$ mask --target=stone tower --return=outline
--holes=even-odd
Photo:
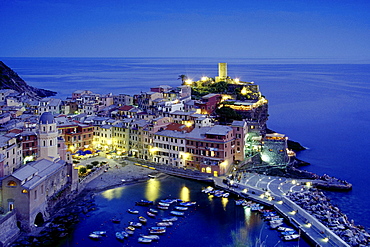
[[[55,120],[53,116],[50,112],[44,112],[41,116],[39,120],[38,139],[39,137],[39,151],[38,160],[43,159],[47,159],[51,161],[56,161],[60,159],[59,155],[58,154],[58,131]]]
[[[219,63],[218,66],[219,76],[216,77],[216,82],[222,81],[226,81],[227,75],[227,63]]]

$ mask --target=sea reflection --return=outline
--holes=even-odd
[[[222,197],[221,202],[224,210],[226,211],[226,207],[228,202],[228,198],[226,198]]]
[[[146,185],[145,194],[146,199],[150,201],[155,201],[159,198],[159,194],[161,185],[160,181],[156,179],[149,179]]]
[[[113,199],[119,199],[121,198],[125,187],[121,187],[117,188],[111,189],[105,191],[101,193],[103,197],[109,201]]]
[[[183,201],[190,201],[190,191],[188,187],[184,186],[181,188],[180,195],[180,199]]]

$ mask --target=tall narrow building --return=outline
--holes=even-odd
[[[45,159],[52,161],[56,161],[60,159],[58,152],[58,131],[54,117],[50,112],[44,112],[41,116],[39,122],[39,127],[38,132],[39,140],[38,145],[39,143],[39,153],[38,160]]]
[[[218,66],[218,70],[219,74],[216,78],[216,82],[225,81],[226,81],[227,77],[227,63],[219,63]]]

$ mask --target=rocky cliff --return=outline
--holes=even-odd
[[[35,88],[35,87],[30,86],[11,69],[7,66],[1,61],[0,62],[0,89],[12,89],[16,91],[32,98],[40,98],[53,96],[57,94],[58,93],[48,90]]]

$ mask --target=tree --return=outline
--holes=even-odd
[[[178,79],[181,79],[182,83],[182,85],[184,85],[185,81],[187,78],[187,76],[182,74],[180,75],[179,75]]]
[[[237,113],[236,112],[235,110],[229,107],[225,106],[222,107],[216,110],[216,114],[219,116],[218,118],[220,122],[226,123],[230,123],[234,120],[238,120],[238,121],[242,120],[242,116]]]
[[[80,175],[81,174],[85,174],[87,171],[86,167],[80,167],[79,170]]]

